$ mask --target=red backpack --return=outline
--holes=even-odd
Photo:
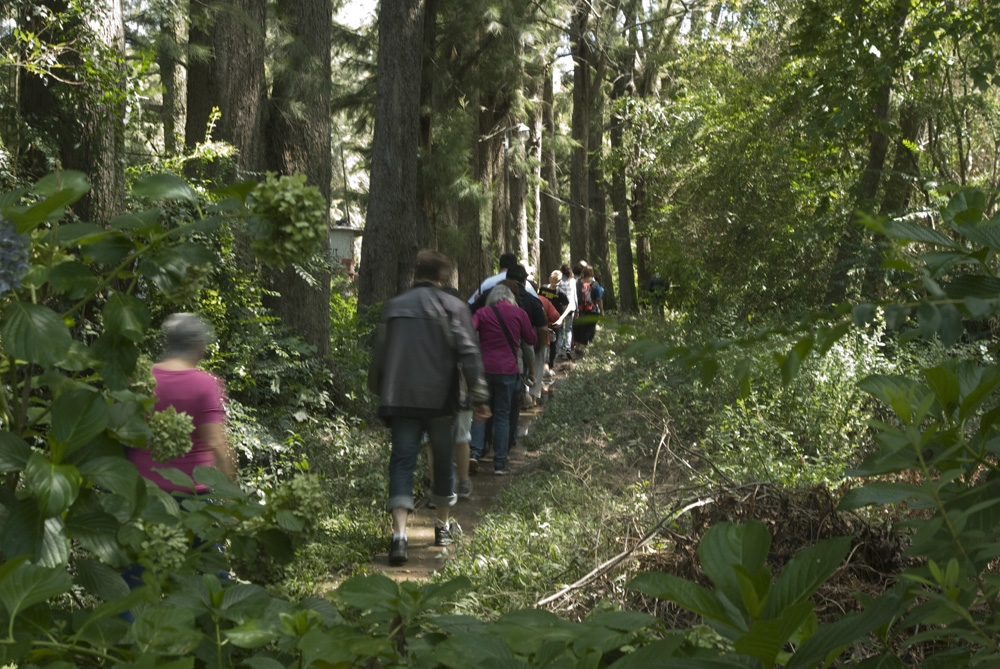
[[[593,299],[592,286],[589,282],[583,281],[581,284],[581,298],[579,306],[579,310],[581,314],[589,314],[593,312],[595,305]]]

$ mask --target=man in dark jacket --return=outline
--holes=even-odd
[[[435,251],[423,250],[417,256],[412,289],[385,303],[368,377],[368,388],[380,397],[379,414],[392,428],[392,450],[389,465],[389,496],[387,507],[393,518],[393,535],[389,555],[390,564],[397,565],[407,561],[406,525],[408,513],[414,510],[413,481],[422,433],[428,433],[434,461],[434,482],[431,498],[436,507],[435,545],[443,546],[451,544],[458,525],[449,522],[449,507],[455,505],[452,422],[458,406],[459,372],[464,376],[476,417],[483,421],[489,417],[489,396],[480,355],[468,308],[464,302],[439,289],[449,281],[452,267],[447,257]]]

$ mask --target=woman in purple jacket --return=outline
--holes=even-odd
[[[486,379],[491,395],[491,408],[493,416],[494,475],[509,475],[506,461],[509,448],[509,436],[512,401],[519,383],[519,368],[518,353],[522,342],[532,346],[537,342],[537,336],[525,311],[518,307],[513,293],[505,284],[499,284],[491,290],[486,307],[478,310],[473,316],[473,326],[479,334],[480,347]],[[470,471],[477,471],[478,461],[484,450],[486,426],[485,422],[477,422],[473,425],[470,449]],[[533,365],[528,377],[534,379]]]

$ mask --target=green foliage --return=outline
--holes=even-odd
[[[191,435],[194,430],[193,420],[187,414],[182,412],[178,413],[172,405],[165,410],[153,412],[148,421],[150,433],[148,448],[153,459],[158,462],[165,462],[188,453],[191,447]]]
[[[306,177],[302,175],[276,177],[268,173],[266,180],[256,185],[248,195],[247,203],[253,213],[250,223],[250,228],[253,235],[251,246],[255,254],[264,261],[277,266],[282,266],[308,258],[316,252],[325,237],[328,217],[324,198],[315,186],[306,186]]]

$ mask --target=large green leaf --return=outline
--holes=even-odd
[[[134,464],[121,457],[106,456],[89,460],[78,465],[79,470],[84,479],[88,480],[91,484],[131,499],[135,498],[135,489],[141,478]]]
[[[136,243],[118,231],[113,230],[107,232],[102,238],[92,243],[82,246],[82,253],[87,261],[109,266],[117,265],[136,249]]]
[[[126,555],[118,541],[118,534],[121,524],[118,519],[102,510],[98,504],[96,509],[91,506],[79,512],[76,504],[66,518],[66,529],[69,536],[84,548],[98,556],[105,562],[117,567],[125,567]]]
[[[70,299],[80,299],[86,296],[97,286],[98,282],[92,271],[84,264],[77,260],[67,260],[54,266],[49,273],[48,280],[54,292],[58,294],[64,294]]]
[[[820,542],[799,552],[783,568],[768,597],[762,614],[765,618],[776,619],[782,616],[785,610],[796,606],[807,599],[841,564],[851,545],[851,537],[840,537]]]
[[[630,582],[627,587],[657,598],[674,602],[686,609],[711,621],[726,626],[734,638],[747,630],[746,622],[732,605],[724,603],[715,592],[697,584],[670,574],[654,572],[648,572],[639,575]]]
[[[0,531],[0,545],[6,558],[26,556],[43,566],[55,566],[65,564],[69,556],[69,542],[65,532],[65,523],[59,516],[44,519],[34,499],[23,499],[14,507]]]
[[[1000,294],[1000,279],[990,276],[975,274],[963,274],[949,280],[942,285],[948,299],[961,300],[971,297],[987,300],[996,299]]]
[[[844,616],[832,624],[823,626],[799,647],[786,666],[786,669],[808,669],[816,666],[829,658],[830,654],[861,639],[906,611],[904,603],[905,587],[896,586],[869,604],[861,614]]]
[[[985,194],[981,189],[972,187],[964,187],[951,198],[947,206],[942,212],[942,216],[946,222],[958,225],[977,222],[981,220],[988,205]]]
[[[65,247],[93,244],[103,239],[109,234],[107,230],[96,224],[92,223],[72,223],[59,226],[56,230],[56,236],[59,244]]]
[[[771,536],[765,525],[758,521],[752,520],[744,524],[720,523],[713,526],[705,533],[699,545],[698,552],[702,568],[716,586],[733,604],[742,603],[742,590],[734,568],[739,565],[749,574],[754,575],[761,571],[764,566],[771,544]]]
[[[76,466],[55,464],[39,451],[33,452],[24,471],[24,482],[28,490],[35,495],[40,510],[45,518],[60,515],[66,511],[75,500],[79,492],[82,480]]]
[[[47,307],[26,302],[16,301],[9,304],[0,318],[0,337],[7,352],[17,359],[49,367],[60,361],[68,352],[72,339],[70,332],[60,316]]]
[[[671,666],[665,660],[672,657],[675,652],[687,642],[685,636],[679,632],[673,632],[663,639],[643,646],[619,659],[610,665],[609,669],[660,669],[666,666]]]
[[[917,497],[923,497],[920,486],[904,483],[872,482],[850,489],[844,496],[838,506],[838,510],[848,511],[870,505],[885,505],[898,503],[905,500]]]
[[[945,412],[950,414],[958,405],[960,398],[959,378],[954,370],[946,366],[939,366],[925,369],[923,374],[928,386],[934,393],[939,404]]]
[[[3,574],[0,580],[0,600],[10,617],[16,617],[18,613],[36,604],[41,603],[68,591],[72,585],[71,578],[64,567],[47,568],[24,562],[17,564],[15,568]]]
[[[103,363],[100,372],[102,378],[111,390],[115,391],[127,389],[139,355],[136,342],[117,334],[105,332],[92,345],[91,350]]]
[[[134,342],[143,342],[150,323],[150,315],[144,303],[136,298],[121,292],[116,291],[110,295],[105,304],[103,311],[105,331],[112,334],[121,336]]]
[[[52,420],[49,438],[53,459],[58,463],[67,455],[75,451],[100,434],[106,429],[110,416],[109,407],[101,393],[81,389],[63,392],[52,404]]]
[[[76,582],[89,592],[106,601],[123,597],[129,594],[129,588],[119,572],[102,563],[83,558],[74,561],[76,569]]]
[[[174,200],[181,200],[193,203],[197,202],[197,194],[189,184],[181,178],[171,174],[158,174],[143,178],[136,183],[133,188],[133,194],[151,199]]]
[[[139,645],[169,655],[188,655],[202,642],[203,636],[196,626],[193,611],[161,605],[144,609],[137,616],[129,632],[129,638]]]
[[[240,487],[231,480],[220,470],[216,468],[199,466],[194,468],[193,473],[193,480],[199,484],[209,486],[212,490],[213,494],[231,499],[246,499],[247,495]]]
[[[1000,221],[986,221],[975,224],[955,227],[956,231],[971,241],[981,246],[985,246],[995,250],[1000,250]]]
[[[16,472],[23,470],[26,465],[31,454],[31,448],[27,443],[12,433],[7,431],[0,431],[0,473]]]
[[[399,585],[387,577],[380,575],[373,575],[369,576],[358,576],[352,577],[343,582],[336,590],[336,597],[345,604],[353,608],[363,610],[390,610],[395,611],[398,606],[400,594]]]
[[[903,241],[920,242],[949,247],[957,247],[956,242],[946,235],[936,230],[914,222],[903,220],[895,220],[886,223],[884,233],[887,237]]]
[[[782,610],[777,618],[771,619],[756,620],[748,633],[734,642],[735,651],[760,659],[765,667],[772,667],[779,653],[784,647],[791,637],[807,620],[813,609],[813,604],[809,601],[803,601]]]

